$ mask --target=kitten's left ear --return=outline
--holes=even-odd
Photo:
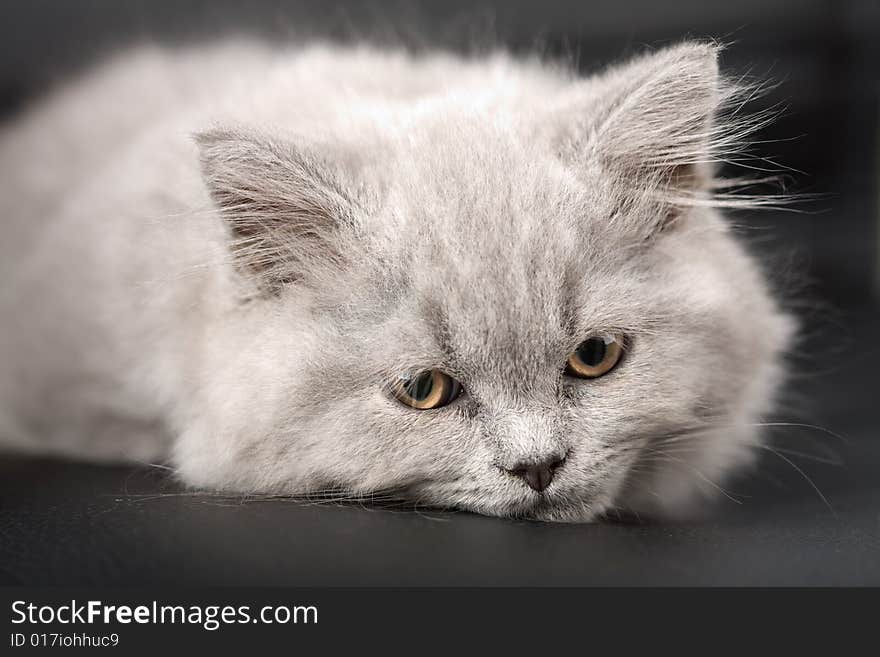
[[[708,187],[711,179],[716,115],[722,100],[717,61],[719,46],[705,43],[685,43],[642,57],[575,85],[567,91],[552,111],[551,128],[556,147],[565,160],[577,166],[599,167],[603,175],[612,177],[635,192],[649,191],[667,207],[667,212],[674,216],[676,204],[692,199]]]
[[[217,207],[229,226],[232,239],[230,247],[237,268],[248,275],[263,292],[274,293],[290,282],[315,280],[339,267],[351,254],[357,238],[357,218],[361,208],[337,169],[311,152],[286,142],[245,131],[226,129],[214,129],[197,135],[205,183]]]

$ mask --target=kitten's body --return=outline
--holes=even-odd
[[[714,80],[714,49],[687,45],[631,66],[646,77],[619,99],[632,73],[622,68],[597,81],[577,82],[566,71],[500,56],[476,60],[326,47],[281,53],[247,44],[178,51],[141,50],[55,93],[0,134],[0,208],[5,236],[0,243],[0,440],[17,448],[101,459],[170,460],[189,484],[239,492],[305,493],[329,488],[356,493],[393,489],[429,503],[552,519],[588,519],[613,504],[650,512],[676,513],[748,458],[759,437],[751,424],[770,407],[790,326],[767,295],[762,278],[711,207],[659,202],[670,176],[637,173],[639,194],[624,189],[622,167],[648,149],[657,120],[621,131],[614,126],[632,93],[647,93],[642,104],[665,107],[649,81],[675,65],[677,79]],[[395,404],[383,384],[408,368],[442,366],[461,379],[468,397],[450,408],[419,413]],[[621,330],[632,340],[624,363],[608,378],[574,385],[561,377],[566,354],[593,330]],[[549,451],[568,455],[553,487],[537,494],[502,470]],[[705,150],[668,161],[699,168],[712,146],[707,136]],[[698,93],[670,111],[688,112],[687,104],[718,102]],[[674,227],[661,226],[675,205]],[[625,143],[621,158],[605,158]],[[650,458],[662,446],[668,460]]]

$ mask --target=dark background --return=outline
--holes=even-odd
[[[700,0],[591,2],[346,2],[82,0],[75,2],[5,0],[0,7],[0,114],[11,117],[53,84],[137,39],[176,43],[242,33],[285,41],[316,35],[339,40],[365,39],[417,48],[440,46],[471,52],[494,44],[573,58],[585,73],[640,50],[688,38],[715,38],[730,45],[721,58],[724,71],[775,81],[778,85],[752,108],[783,107],[780,117],[756,137],[755,163],[778,165],[787,192],[809,196],[789,212],[769,211],[734,216],[742,235],[760,255],[784,302],[803,319],[803,339],[792,359],[794,378],[780,422],[813,425],[770,428],[771,446],[756,475],[734,484],[711,518],[685,525],[615,524],[564,527],[439,513],[214,499],[183,495],[156,473],[10,458],[0,459],[0,581],[35,584],[185,582],[253,584],[880,584],[880,441],[878,437],[878,253],[880,41],[880,3],[873,1]]]

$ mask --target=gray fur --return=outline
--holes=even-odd
[[[0,439],[14,448],[100,459],[169,460],[184,482],[196,487],[244,493],[308,494],[326,490],[353,497],[388,490],[421,503],[548,520],[586,521],[613,507],[661,516],[685,514],[751,458],[761,438],[754,424],[772,408],[794,322],[772,300],[759,269],[730,233],[717,208],[762,201],[725,196],[713,165],[735,153],[754,124],[719,119],[743,91],[718,77],[716,45],[685,42],[583,80],[562,68],[500,54],[474,60],[322,46],[281,53],[244,43],[179,51],[137,50],[57,92],[0,134],[1,209],[5,226],[0,297]],[[466,392],[446,408],[415,412],[387,394],[394,377],[436,366],[460,380]],[[581,341],[603,331],[624,333],[628,347],[620,365],[603,378],[582,381],[563,376],[565,360]],[[505,469],[551,456],[566,458],[549,489],[538,494]]]

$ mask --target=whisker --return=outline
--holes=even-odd
[[[831,430],[821,426],[807,423],[789,422],[764,422],[762,423],[753,423],[749,426],[769,428],[803,428],[815,430],[837,439],[845,444],[849,444],[849,440],[843,436]]]
[[[798,457],[824,464],[838,466],[843,465],[844,461],[838,457],[823,457],[796,450],[792,450],[778,447],[772,448],[763,444],[759,444],[757,447],[768,450],[776,450],[777,452],[787,454],[791,456]]]
[[[836,513],[832,506],[813,480],[799,467],[790,459],[769,446],[761,446],[763,447],[776,455],[787,463],[799,473],[809,484],[834,516],[837,517]]]

